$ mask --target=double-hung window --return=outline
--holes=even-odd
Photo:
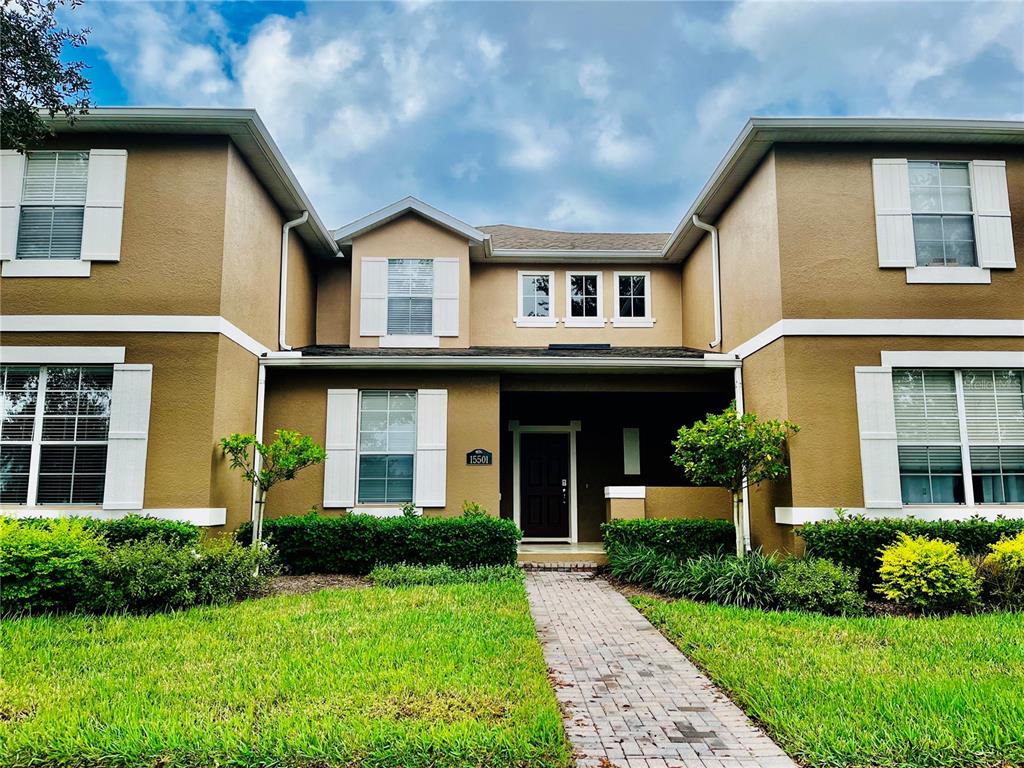
[[[413,500],[414,459],[416,448],[416,414],[417,393],[413,391],[387,390],[367,390],[360,392],[358,432],[358,490],[357,499],[359,503],[405,503]]]
[[[0,365],[0,502],[7,504],[99,504],[103,502],[113,375],[112,367],[84,367]]]
[[[918,266],[944,266],[949,267],[976,266],[977,262],[969,162],[909,161],[908,166],[916,261]]]
[[[433,330],[433,298],[434,280],[433,261],[428,259],[389,259],[388,267],[387,333],[391,335],[431,335]]]
[[[1024,370],[972,370],[902,369],[892,371],[902,498],[904,504],[989,504],[1024,503]]]
[[[16,259],[77,259],[81,257],[83,227],[88,179],[89,153],[69,151],[29,152],[26,159],[17,236]]]
[[[527,272],[518,273],[519,287],[519,310],[516,321],[519,326],[553,326],[556,321],[552,314],[552,295],[554,287],[554,272]]]
[[[567,307],[565,325],[597,326],[605,324],[602,314],[602,272],[567,272]]]
[[[626,326],[633,325],[644,326],[653,324],[651,316],[650,274],[646,272],[615,272],[616,298],[614,324]]]

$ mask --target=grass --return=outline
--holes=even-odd
[[[783,749],[810,766],[922,768],[1024,765],[1024,614],[997,613],[924,619],[888,618],[841,619],[802,613],[777,613],[637,597],[631,602],[752,716],[763,723]]]
[[[0,621],[0,766],[230,766],[234,768],[293,766],[359,766],[363,767],[566,766],[569,762],[560,716],[520,582],[402,589],[331,590],[144,617],[42,617]]]

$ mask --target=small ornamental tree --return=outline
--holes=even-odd
[[[763,481],[784,479],[789,474],[785,446],[788,434],[799,432],[799,426],[787,421],[758,421],[756,414],[748,413],[738,416],[734,401],[720,414],[707,414],[704,420],[679,429],[677,438],[673,442],[672,462],[682,468],[688,480],[696,485],[725,487],[732,493],[737,555],[744,556],[744,522],[742,512],[742,495],[747,488]]]
[[[255,435],[235,433],[220,440],[223,456],[229,457],[231,468],[241,469],[244,478],[253,485],[256,498],[255,516],[252,526],[252,545],[256,546],[261,541],[266,493],[280,481],[293,479],[300,470],[324,461],[326,454],[324,449],[310,438],[297,431],[276,430],[274,442],[267,444],[260,443]]]

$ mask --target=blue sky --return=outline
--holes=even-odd
[[[653,231],[672,229],[749,115],[871,115],[1024,118],[1024,3],[975,2],[791,3],[555,3],[151,3],[88,0],[67,20],[93,29],[84,57],[90,66],[94,101],[99,106],[141,105],[244,106],[257,108],[325,221],[334,228],[411,193],[473,224],[507,223],[559,229]]]

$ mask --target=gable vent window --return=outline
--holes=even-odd
[[[390,259],[388,265],[387,333],[391,335],[431,335],[433,330],[434,265],[432,260],[410,259]]]
[[[83,227],[88,179],[89,154],[85,152],[30,152],[26,159],[17,240],[16,259],[79,259],[81,255]]]
[[[977,264],[969,166],[967,162],[931,162],[909,161],[910,195],[917,266],[973,266]]]
[[[893,370],[893,385],[902,496],[904,504],[1000,504],[1024,502],[1024,370]]]

